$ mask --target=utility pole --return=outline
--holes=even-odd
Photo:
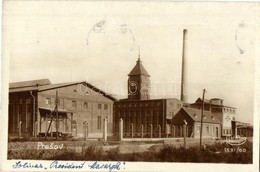
[[[56,89],[56,98],[55,103],[56,117],[56,140],[58,140],[58,125],[59,127],[58,120],[58,100],[59,102],[58,96],[58,92]]]
[[[201,117],[201,121],[200,134],[200,150],[202,147],[202,138],[203,124],[204,110],[204,98],[206,90],[204,88],[203,90],[202,105]]]

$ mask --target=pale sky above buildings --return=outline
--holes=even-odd
[[[188,29],[186,46],[187,70],[187,89],[188,101],[191,103],[201,96],[204,87],[207,91],[205,98],[223,98],[225,105],[237,107],[237,120],[253,123],[254,76],[256,40],[256,3],[223,3],[159,2],[124,2],[118,1],[114,2],[74,1],[4,1],[3,8],[3,54],[5,59],[9,59],[9,82],[48,78],[54,83],[77,81],[85,80],[108,92],[116,95],[120,98],[127,97],[127,76],[135,64],[138,57],[138,50],[140,45],[140,54],[142,62],[151,77],[151,98],[181,97],[179,91],[181,72],[182,35],[182,29]]]

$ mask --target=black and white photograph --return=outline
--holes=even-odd
[[[3,0],[2,7],[2,78],[2,107],[1,142],[5,161],[0,166],[1,170],[22,171],[105,171],[109,172],[140,171],[171,171],[175,169],[190,171],[196,168],[200,171],[218,170],[259,171],[259,105],[256,101],[257,85],[259,78],[257,66],[257,57],[259,46],[260,6],[258,2],[231,2],[117,1],[64,0],[58,1],[39,0]]]

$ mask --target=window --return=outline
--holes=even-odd
[[[106,103],[104,106],[105,111],[106,110],[108,110],[108,105]]]
[[[206,127],[207,134],[209,134],[209,126]]]
[[[50,106],[51,102],[51,98],[46,98],[45,100],[45,104],[49,104]]]
[[[98,116],[97,125],[97,129],[101,129],[101,116]]]
[[[200,126],[197,126],[197,133],[200,133]]]
[[[88,102],[84,102],[83,105],[83,107],[84,109],[88,109]]]
[[[72,107],[75,108],[76,108],[77,104],[76,106],[76,101],[72,101]]]
[[[56,102],[59,107],[60,103],[60,99],[56,99],[54,100],[58,102]]]
[[[98,104],[98,109],[101,109],[102,107],[102,105],[100,104]]]

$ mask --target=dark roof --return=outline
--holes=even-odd
[[[182,109],[194,120],[192,121],[200,122],[201,120],[201,110],[193,108],[187,108],[183,107]],[[215,116],[214,114],[209,111],[204,111],[203,116],[204,114],[204,117],[203,122],[210,123],[221,123]]]
[[[43,110],[51,112],[55,109],[54,108],[40,107],[39,106],[39,110]],[[72,111],[68,111],[67,109],[60,109],[59,107],[58,112],[63,113],[72,113]]]
[[[202,102],[202,100],[203,99],[199,98],[195,101],[195,103]],[[210,104],[211,103],[209,99],[204,99],[204,103],[209,103]]]
[[[253,129],[253,126],[237,126],[238,129]]]
[[[51,84],[50,80],[48,79],[40,79],[38,80],[33,80],[27,81],[17,82],[9,83],[9,89],[18,88],[30,87],[37,86],[47,85]]]
[[[138,60],[136,64],[129,74],[128,75],[128,76],[141,75],[150,76],[144,67],[143,67],[142,62],[139,57]]]
[[[229,106],[223,105],[222,105],[211,103],[211,100],[222,100],[224,99],[216,98],[211,98],[213,99],[208,100],[210,99],[204,99],[204,103],[207,104],[215,106],[214,107],[218,106],[216,107],[224,107],[236,109],[237,108]],[[194,102],[196,103],[191,103],[190,105],[202,104],[202,100],[203,99],[199,98]]]
[[[74,82],[60,83],[48,85],[40,86],[38,87],[38,91],[44,91],[57,88],[69,86],[78,84],[83,83],[85,82],[83,81],[84,82],[80,81],[82,82]]]
[[[218,98],[211,98],[211,100],[222,100],[224,99]]]
[[[17,87],[9,88],[9,93],[21,92],[28,91],[37,91],[39,92],[53,89],[57,89],[58,88],[70,86],[79,84],[83,84],[95,91],[110,99],[114,101],[117,99],[115,98],[109,94],[108,94],[101,90],[89,83],[85,81],[79,81],[77,82],[70,82],[64,83],[52,84],[38,85],[21,87]],[[31,82],[29,81],[24,81],[27,82]]]

